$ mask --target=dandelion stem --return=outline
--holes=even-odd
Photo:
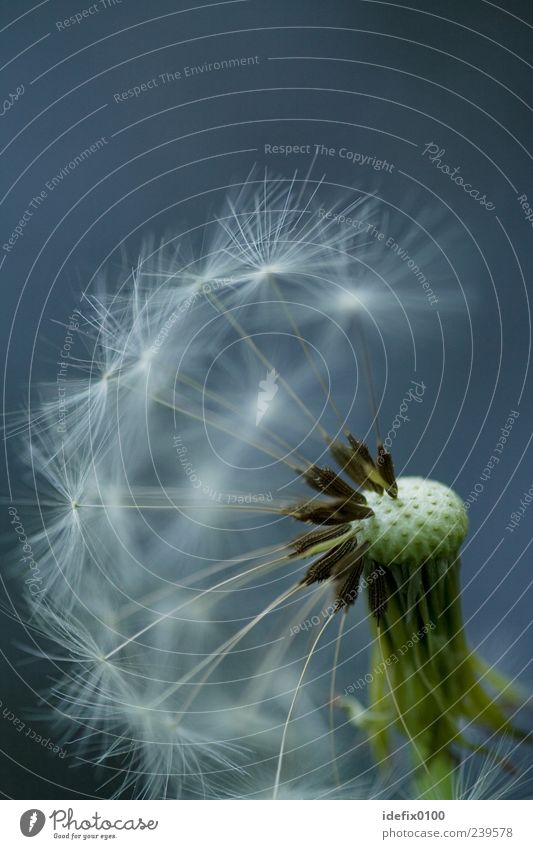
[[[417,755],[420,762],[429,777],[431,778],[431,773],[424,758],[419,750],[415,741],[411,734],[395,695],[393,686],[389,676],[388,667],[385,660],[382,643],[382,634],[380,626],[378,624],[377,631],[378,643],[381,659],[390,693],[393,702],[400,722]]]

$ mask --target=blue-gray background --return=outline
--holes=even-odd
[[[285,177],[308,171],[311,156],[265,154],[264,144],[316,144],[353,149],[395,163],[393,173],[378,173],[335,156],[315,162],[314,173],[342,186],[375,192],[427,223],[446,250],[466,295],[455,316],[443,309],[445,352],[433,326],[420,332],[417,373],[450,416],[438,413],[421,442],[422,417],[394,449],[400,468],[417,446],[408,470],[451,482],[465,499],[479,481],[511,409],[520,413],[501,459],[470,511],[473,535],[464,559],[465,607],[470,632],[488,656],[499,657],[502,645],[512,646],[502,662],[513,675],[530,663],[531,507],[512,534],[505,528],[533,481],[531,460],[530,317],[527,288],[533,268],[532,229],[517,200],[524,193],[533,201],[531,130],[533,13],[527,0],[510,0],[501,6],[481,0],[415,0],[407,6],[370,0],[254,0],[193,6],[188,2],[125,0],[92,6],[99,9],[66,29],[57,23],[91,5],[57,0],[35,4],[3,0],[0,10],[1,80],[1,245],[5,244],[29,203],[72,158],[102,136],[107,142],[47,195],[10,251],[0,249],[2,351],[5,357],[4,401],[7,412],[21,409],[34,382],[55,377],[54,362],[65,332],[61,326],[98,267],[119,268],[121,244],[133,263],[146,232],[161,237],[174,228],[197,225],[221,204],[220,186],[244,179],[254,164]],[[91,778],[17,733],[12,724],[0,716],[0,792],[10,798],[45,798],[96,792]],[[37,699],[25,682],[27,657],[19,648],[24,636],[7,612],[2,621],[1,707],[27,719],[35,712]],[[113,95],[168,72],[236,56],[258,57],[256,64],[174,80],[117,104]],[[392,418],[413,373],[412,354],[391,334],[388,383],[398,390],[384,400],[383,419]],[[421,155],[430,141],[445,149],[444,158],[494,203],[495,210],[484,209]],[[3,605],[12,613],[21,587],[11,578],[3,588]],[[434,289],[461,291],[440,266],[434,265]],[[10,484],[16,492],[17,458],[10,455]],[[45,737],[51,734],[43,718],[30,721]],[[467,581],[483,563],[481,579]],[[4,545],[14,547],[8,527]],[[382,377],[376,352],[377,382]],[[9,97],[24,86],[18,100]]]

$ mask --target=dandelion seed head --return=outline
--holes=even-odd
[[[52,645],[48,660],[60,667],[49,699],[70,743],[113,778],[114,794],[144,798],[263,796],[272,786],[282,727],[290,738],[279,794],[288,798],[319,798],[342,793],[307,776],[332,760],[326,717],[320,682],[333,641],[315,645],[318,632],[364,592],[375,624],[383,621],[397,570],[370,571],[373,561],[389,567],[456,558],[466,530],[466,515],[458,497],[444,485],[418,478],[396,478],[389,454],[379,448],[377,461],[364,444],[347,433],[348,419],[359,414],[358,326],[360,317],[390,331],[398,316],[418,324],[429,304],[405,271],[415,252],[422,269],[432,251],[418,252],[413,220],[389,250],[385,240],[342,224],[354,209],[365,224],[382,214],[379,200],[359,191],[330,200],[336,189],[321,179],[252,175],[232,191],[219,215],[192,228],[188,237],[146,241],[133,267],[127,261],[118,278],[98,280],[83,300],[75,352],[66,377],[63,433],[58,433],[57,386],[48,386],[30,429],[27,457],[44,521],[29,537],[57,606],[32,607],[35,629]],[[315,526],[296,540],[287,538],[287,525],[297,520]],[[302,677],[316,660],[320,672],[307,683]],[[385,221],[376,231],[387,236],[393,224]],[[290,639],[287,616],[300,637]],[[303,483],[314,489],[301,503]]]

